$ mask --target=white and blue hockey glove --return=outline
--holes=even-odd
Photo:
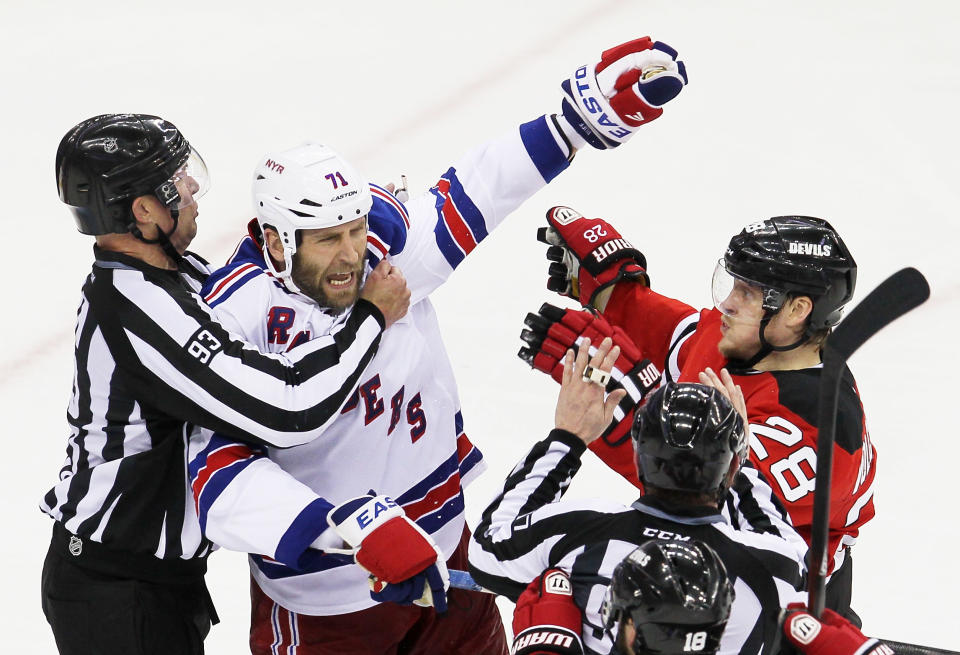
[[[439,612],[446,611],[446,591],[449,586],[449,578],[442,554],[432,538],[415,523],[409,519],[398,505],[388,496],[371,494],[350,499],[333,508],[327,518],[328,523],[353,550],[355,562],[371,574],[371,595],[374,600],[435,607]]]
[[[581,66],[561,85],[564,95],[562,103],[562,115],[571,130],[563,130],[576,149],[588,144],[599,149],[614,148],[629,139],[640,126],[659,117],[663,113],[662,106],[677,96],[688,81],[684,63],[677,60],[677,51],[666,44],[643,37],[617,46],[602,53],[600,62]]]

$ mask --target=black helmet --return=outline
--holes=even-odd
[[[697,540],[682,541],[676,540],[664,541],[655,539],[646,542],[628,555],[614,570],[601,610],[605,629],[610,633],[628,617],[632,619],[636,634],[633,646],[636,653],[671,653],[697,652],[709,655],[717,651],[734,600],[734,592],[723,563],[709,546]]]
[[[156,195],[169,207],[181,200],[174,184],[170,184],[176,173],[193,157],[206,176],[202,160],[175,126],[160,117],[138,114],[105,114],[88,119],[78,124],[63,137],[56,156],[56,174],[60,200],[71,206],[79,232],[92,235],[127,232],[132,221],[131,200],[141,195]],[[193,197],[199,197],[202,188]]]
[[[826,220],[805,216],[779,216],[749,225],[730,241],[723,260],[727,272],[734,276],[759,285],[773,292],[764,295],[764,308],[769,314],[778,311],[788,292],[810,296],[814,304],[807,330],[812,333],[835,325],[839,322],[844,305],[853,297],[857,270],[854,259],[834,228]]]
[[[727,490],[727,475],[734,457],[746,458],[747,442],[743,419],[726,398],[717,390],[701,384],[671,382],[656,391],[637,414],[632,431],[640,480],[645,484],[663,489],[705,493],[716,492],[719,499]]]

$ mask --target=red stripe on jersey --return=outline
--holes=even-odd
[[[246,460],[254,455],[253,451],[247,446],[240,444],[233,444],[210,453],[207,457],[206,463],[199,471],[192,485],[196,507],[199,513],[199,498],[205,485],[212,475],[238,461]]]
[[[372,234],[368,232],[367,238],[367,242],[375,248],[381,253],[381,258],[385,258],[388,252],[387,248],[379,238]]]
[[[371,186],[370,189],[373,194],[391,204],[398,212],[401,216],[407,228],[411,227],[410,226],[407,212],[403,205],[398,201],[394,195],[383,191],[377,187]]]
[[[464,432],[457,437],[457,450],[458,462],[463,462],[466,457],[475,449],[475,447]]]
[[[403,506],[404,511],[411,520],[416,520],[422,516],[438,509],[443,506],[446,502],[455,497],[460,493],[460,479],[459,472],[455,471],[445,482],[429,491],[423,499]]]
[[[204,299],[205,301],[209,303],[236,279],[253,269],[257,268],[256,264],[249,263],[241,266],[222,280]]]
[[[478,242],[449,194],[450,182],[441,178],[437,184],[437,188],[445,200],[441,209],[444,222],[459,247],[465,254],[469,254],[476,246]]]

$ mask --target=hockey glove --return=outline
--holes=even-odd
[[[600,62],[579,67],[572,76],[561,84],[563,95],[561,128],[574,147],[579,148],[588,143],[598,149],[614,148],[629,139],[639,126],[662,115],[662,106],[678,95],[688,80],[683,62],[676,60],[677,52],[667,44],[644,37],[617,46],[602,53]]]
[[[375,599],[424,606],[434,605],[441,612],[446,610],[446,590],[449,586],[447,570],[441,553],[431,537],[405,515],[402,509],[388,496],[372,494],[351,499],[335,507],[328,515],[328,523],[353,550],[355,561],[373,576],[371,596]],[[394,584],[400,588],[390,590]]]
[[[592,442],[589,447],[604,463],[631,483],[642,489],[638,476],[630,437],[636,407],[640,405],[648,394],[660,384],[662,374],[653,363],[645,357],[629,336],[618,327],[612,326],[606,319],[587,310],[579,311],[567,310],[545,303],[537,314],[529,313],[524,321],[528,328],[521,332],[521,339],[527,343],[517,355],[532,367],[547,373],[558,382],[562,381],[563,357],[567,349],[577,351],[584,336],[591,339],[591,353],[608,335],[621,349],[607,387],[608,392],[616,388],[624,388],[628,393],[614,411],[614,419],[598,440]]]
[[[781,611],[781,623],[785,636],[792,645],[806,655],[893,655],[893,650],[887,645],[874,638],[869,638],[843,617],[829,609],[825,609],[820,620],[811,615],[803,604],[795,603]]]
[[[587,310],[566,310],[544,302],[538,313],[528,313],[524,321],[528,329],[521,330],[521,339],[528,345],[520,349],[518,356],[532,367],[549,374],[558,382],[562,380],[563,358],[568,348],[576,352],[585,337],[591,340],[590,353],[591,357],[604,338],[610,337],[615,345],[620,346],[620,354],[611,373],[611,380],[608,384],[608,392],[616,388],[625,388],[631,406],[639,404],[650,391],[658,386],[661,375],[656,366],[646,358],[626,333],[618,327],[613,326],[604,318]]]
[[[580,636],[582,625],[582,616],[579,608],[573,601],[571,583],[568,575],[560,569],[549,569],[529,584],[516,603],[513,619],[513,632],[515,636],[511,652],[515,655],[580,655],[584,652]]]
[[[622,280],[633,280],[649,287],[645,256],[621,236],[613,226],[599,218],[589,219],[569,207],[557,206],[548,210],[546,214],[548,226],[538,230],[537,236],[538,240],[549,245],[546,256],[550,262],[547,289],[577,300],[583,305],[592,305],[600,292]]]
[[[446,565],[438,560],[438,563],[430,566],[422,572],[400,583],[389,584],[374,576],[370,576],[371,597],[378,602],[392,602],[403,605],[413,604],[424,607],[433,606],[440,614],[447,611],[446,591],[449,587],[449,580]]]

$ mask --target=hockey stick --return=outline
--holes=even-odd
[[[813,615],[820,618],[825,605],[825,584],[829,560],[827,551],[830,495],[839,385],[847,361],[854,352],[882,328],[921,304],[929,297],[929,286],[923,275],[914,268],[905,268],[890,276],[856,306],[827,339],[822,352],[823,369],[821,376],[819,399],[816,479],[810,550],[810,572],[808,605]]]
[[[451,588],[461,589],[478,592],[494,594],[495,593],[483,587],[476,582],[468,571],[451,569],[448,571]]]

